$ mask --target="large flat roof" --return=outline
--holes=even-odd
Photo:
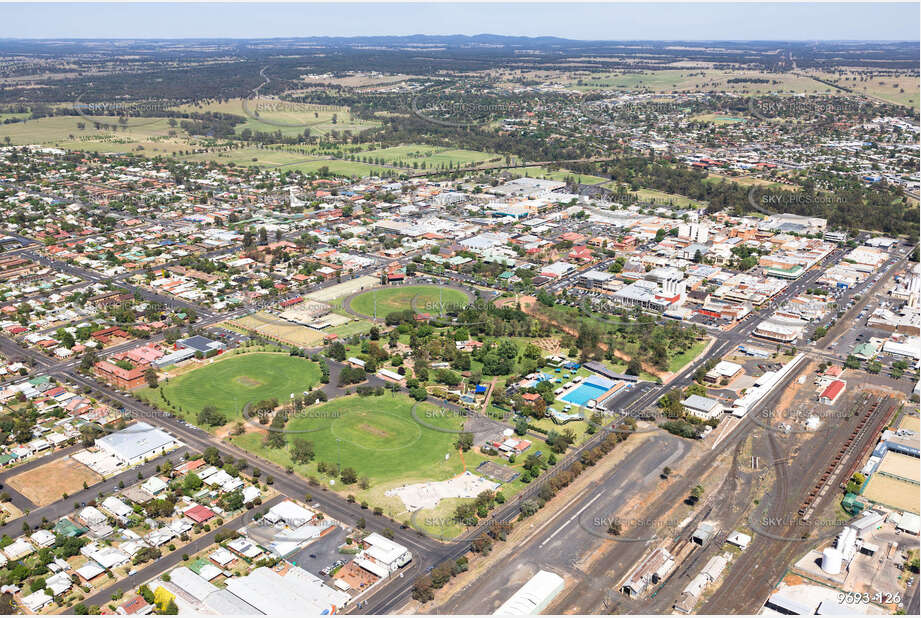
[[[122,430],[97,439],[95,444],[103,445],[118,456],[126,460],[134,459],[154,450],[170,445],[176,440],[167,433],[144,422],[138,422]]]

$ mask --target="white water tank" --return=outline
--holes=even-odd
[[[823,550],[822,564],[821,567],[823,571],[831,575],[836,575],[840,573],[843,559],[841,551],[832,547],[828,547]]]

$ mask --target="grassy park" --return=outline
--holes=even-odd
[[[350,305],[352,310],[363,315],[374,317],[376,304],[376,313],[377,317],[383,317],[392,312],[412,309],[419,313],[429,313],[436,315],[443,313],[442,307],[447,310],[457,310],[468,304],[468,296],[459,290],[430,285],[411,285],[386,288],[379,288],[362,293],[352,299]]]
[[[161,409],[173,411],[170,404],[176,407],[177,414],[194,422],[196,414],[206,405],[213,405],[230,420],[242,419],[242,407],[250,402],[273,398],[277,398],[281,402],[287,400],[291,394],[310,390],[320,382],[321,368],[312,361],[279,353],[258,352],[227,357],[162,382],[159,389],[145,388],[139,391],[140,396],[147,398]]]
[[[318,476],[318,462],[333,464],[337,468],[351,468],[374,484],[398,479],[407,482],[447,479],[462,471],[462,465],[453,445],[464,420],[458,416],[439,416],[432,413],[437,407],[426,403],[418,404],[416,414],[428,424],[454,431],[438,431],[421,425],[413,419],[411,411],[416,402],[404,395],[365,396],[351,395],[312,406],[293,416],[285,427],[287,443],[284,448],[274,449],[265,445],[265,432],[253,431],[232,438],[236,445],[283,466],[293,465],[295,471],[304,476]],[[314,446],[316,456],[309,464],[295,464],[291,458],[290,446],[297,439],[309,440]]]

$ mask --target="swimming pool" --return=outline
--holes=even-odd
[[[609,390],[610,388],[590,382],[584,382],[575,389],[560,397],[560,399],[577,406],[584,406],[589,400],[596,399]]]

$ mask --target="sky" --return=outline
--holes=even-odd
[[[867,4],[863,3],[763,3],[589,4],[513,3],[501,4],[385,3],[296,4],[240,3],[146,4],[116,3],[47,3],[25,4],[0,2],[0,38],[257,38],[322,36],[488,34],[559,37],[584,40],[888,40],[919,41],[920,3]]]

